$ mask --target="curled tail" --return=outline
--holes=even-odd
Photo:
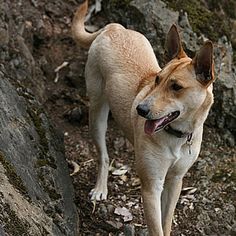
[[[75,41],[81,46],[85,48],[89,48],[92,43],[96,37],[100,34],[102,30],[92,33],[88,33],[85,29],[84,24],[85,17],[88,9],[88,0],[87,0],[82,4],[80,5],[75,14],[72,23],[72,35]]]

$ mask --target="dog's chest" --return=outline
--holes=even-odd
[[[166,147],[167,157],[168,155],[171,160],[171,168],[175,168],[175,167],[183,169],[188,169],[193,164],[197,157],[199,153],[200,147],[197,146],[199,145],[195,145],[187,142],[187,140],[181,145],[168,145],[168,147]]]
[[[180,159],[181,158],[185,157],[187,153],[187,151],[185,147],[177,146],[172,145],[174,146],[169,146],[169,151],[168,151],[172,157],[173,160],[176,161]]]

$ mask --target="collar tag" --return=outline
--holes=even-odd
[[[192,133],[188,135],[187,138],[186,144],[188,145],[189,149],[189,154],[190,156],[192,152],[191,147],[193,142],[192,141]]]

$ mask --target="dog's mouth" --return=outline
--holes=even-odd
[[[145,133],[151,135],[158,131],[160,131],[162,129],[174,120],[180,115],[180,111],[174,111],[163,117],[155,120],[146,120],[144,128]]]

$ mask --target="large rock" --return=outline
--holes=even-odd
[[[223,137],[227,141],[229,145],[234,146],[236,137],[236,76],[235,71],[236,73],[236,67],[233,65],[232,60],[233,52],[231,44],[226,37],[222,37],[218,42],[215,47],[215,68],[216,76],[217,80],[215,84],[215,88],[214,92],[215,96],[215,102],[212,111],[212,115],[209,119],[218,127],[222,130]]]
[[[4,234],[13,236],[26,235],[33,235],[42,236],[46,235],[65,236],[73,236],[78,235],[78,218],[77,211],[74,201],[74,192],[65,157],[64,150],[63,135],[55,131],[38,100],[43,101],[44,97],[46,80],[42,68],[43,62],[39,62],[33,53],[41,42],[40,33],[51,28],[45,26],[41,19],[45,19],[49,21],[47,17],[41,15],[38,1],[0,1],[0,123],[0,213],[0,235]],[[47,3],[48,11],[52,8]],[[34,19],[36,23],[29,20]]]
[[[0,205],[1,210],[0,219],[0,223],[5,231],[10,235],[77,235],[77,227],[78,220],[77,211],[74,202],[74,196],[73,189],[66,162],[65,160],[63,138],[55,132],[42,109],[32,95],[20,87],[15,88],[9,81],[5,74],[1,70],[0,75],[0,138],[0,192],[1,196]]]
[[[134,29],[144,34],[148,38],[152,45],[160,65],[163,66],[165,61],[164,52],[165,52],[164,45],[166,34],[171,25],[175,23],[179,25],[183,45],[189,56],[193,57],[196,52],[207,38],[203,35],[197,36],[192,29],[188,19],[187,13],[183,11],[179,12],[170,10],[163,1],[157,0],[145,1],[147,0],[138,0],[121,2],[113,0],[104,0],[104,7],[109,20],[113,22],[119,22],[129,28]],[[215,103],[208,118],[207,122],[210,126],[219,128],[223,134],[222,136],[229,145],[234,145],[236,134],[236,83],[235,68],[232,63],[232,59],[233,53],[231,43],[224,37],[215,43],[215,71],[216,79],[214,91],[215,97]]]

